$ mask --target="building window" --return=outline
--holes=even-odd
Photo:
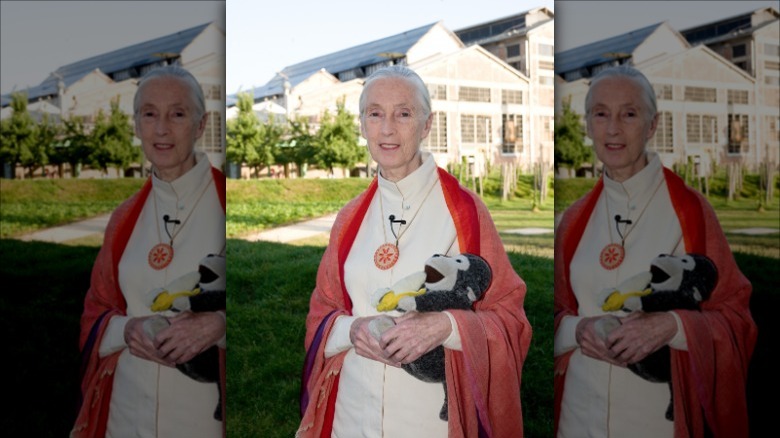
[[[507,53],[507,58],[511,58],[515,57],[520,56],[520,45],[518,44],[513,44],[515,45],[510,45],[506,47]]]
[[[765,61],[765,68],[771,70],[780,70],[780,62],[774,61]]]
[[[743,114],[728,114],[728,154],[739,154],[748,152],[749,136],[749,123],[748,116]]]
[[[492,132],[490,128],[491,120],[488,116],[461,114],[461,138],[463,143],[473,143],[488,144],[492,143]]]
[[[749,103],[748,98],[748,90],[733,90],[729,89],[727,92],[728,104],[742,104],[746,105]]]
[[[507,154],[518,154],[523,152],[523,127],[522,116],[518,114],[502,114],[502,153]]]
[[[539,69],[548,70],[554,70],[554,63],[551,61],[540,60],[538,64],[539,68]]]
[[[541,56],[546,56],[553,57],[554,55],[554,46],[550,44],[547,44],[542,43],[538,44],[538,55]]]
[[[112,78],[115,82],[119,82],[128,79],[132,77],[129,69],[125,69],[125,70],[118,71],[114,73],[113,72]]]
[[[514,90],[502,89],[502,104],[522,104],[522,90]]]
[[[543,127],[541,141],[554,141],[554,118],[549,116],[541,116]]]
[[[474,87],[466,87],[462,86],[459,90],[459,101],[482,102],[491,102],[491,97],[490,88]]]
[[[448,153],[447,142],[447,114],[443,112],[434,112],[433,115],[431,129],[427,138],[422,143],[423,148],[431,152],[438,153]]]
[[[427,84],[428,91],[432,100],[447,100],[447,86],[440,84]]]
[[[685,87],[685,95],[684,100],[694,102],[717,102],[717,97],[716,88],[694,87]]]
[[[554,78],[550,76],[540,76],[542,75],[538,76],[538,81],[539,85],[544,86],[554,86]]]
[[[668,84],[653,84],[657,100],[673,100],[672,85]]]
[[[686,124],[687,142],[692,143],[700,143],[717,144],[717,117],[712,115],[708,115],[688,114],[686,117]]]
[[[688,114],[686,117],[686,122],[687,142],[698,143],[701,141],[701,116],[699,115]]]
[[[204,152],[211,153],[222,153],[224,136],[222,129],[222,116],[221,112],[211,111],[208,114],[208,118],[205,129],[200,141],[201,148]]]
[[[220,85],[204,85],[203,88],[204,96],[206,100],[222,100],[222,93]]]
[[[740,44],[732,46],[732,57],[735,58],[739,57],[746,56],[747,52],[746,45],[744,44]]]
[[[769,137],[768,135],[769,140],[774,141],[780,141],[780,117],[772,116],[767,116],[766,118],[768,129]]]
[[[673,142],[673,130],[672,115],[670,112],[664,111],[659,114],[658,125],[654,136],[649,143],[650,148],[660,153],[674,153]]]
[[[717,116],[711,115],[702,115],[702,143],[717,144],[718,142]]]

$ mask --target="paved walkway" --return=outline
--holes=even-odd
[[[755,235],[763,235],[780,233],[780,229],[764,228],[758,227],[753,228],[749,228],[731,230],[726,233],[738,234]]]
[[[96,234],[103,234],[110,218],[110,214],[100,216],[62,226],[42,230],[21,236],[19,239],[25,241],[40,241],[56,243],[60,243],[89,236]]]
[[[334,214],[284,227],[279,227],[267,230],[241,238],[248,241],[264,241],[281,243],[285,243],[293,241],[316,236],[330,231],[336,218],[336,214]]]
[[[329,232],[337,215],[333,214],[283,227],[273,228],[241,238],[248,241],[266,241],[280,243],[284,243],[312,237]],[[105,215],[83,221],[39,231],[22,236],[18,239],[25,241],[42,241],[56,243],[60,243],[93,235],[103,233],[111,215]],[[555,231],[551,228],[519,228],[501,231],[505,234],[532,235],[549,234]],[[746,228],[726,231],[733,234],[763,235],[780,233],[780,230],[772,228]]]

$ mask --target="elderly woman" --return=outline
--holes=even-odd
[[[702,195],[685,186],[682,180],[662,165],[658,155],[645,149],[656,129],[658,120],[653,87],[637,69],[623,66],[605,70],[592,79],[585,103],[587,131],[599,160],[604,163],[604,173],[593,190],[566,210],[555,236],[555,417],[558,437],[607,436],[657,437],[746,436],[748,426],[745,387],[747,368],[757,333],[748,308],[751,285],[737,267],[713,210]],[[622,324],[604,339],[595,328],[605,316],[596,295],[605,288],[616,288],[624,279],[648,270],[652,259],[661,254],[678,254],[701,253],[714,261],[720,277],[709,299],[701,303],[701,311],[681,310],[667,312],[622,314]],[[666,345],[670,346],[674,421],[665,419],[671,388],[667,383],[652,383],[637,376],[626,367]]]
[[[316,287],[311,298],[305,343],[307,355],[302,392],[302,420],[298,436],[379,437],[442,436],[522,436],[520,393],[521,368],[530,342],[531,330],[523,309],[525,286],[511,266],[485,205],[436,164],[432,155],[419,149],[432,124],[430,98],[421,78],[408,68],[397,66],[379,70],[366,80],[360,99],[361,130],[373,159],[378,163],[379,172],[366,191],[342,209],[331,232],[330,241],[319,268]],[[379,314],[370,302],[371,293],[421,268],[433,254],[455,255],[468,252],[483,256],[493,269],[492,285],[471,310],[397,314],[396,324],[377,341],[369,332],[368,325]],[[398,366],[411,362],[439,345],[444,345],[449,418],[446,422],[438,417],[445,391],[441,383],[425,383],[411,376]]]
[[[220,344],[220,362],[224,363],[226,323],[224,312],[213,312],[168,314],[170,326],[152,338],[143,329],[144,322],[153,315],[145,299],[148,293],[187,273],[198,270],[200,260],[210,254],[225,253],[225,176],[212,166],[204,153],[193,148],[203,133],[206,121],[204,98],[200,85],[189,72],[179,67],[168,66],[150,71],[139,83],[134,102],[135,134],[140,138],[145,156],[152,163],[152,174],[142,189],[117,208],[106,229],[104,241],[94,266],[82,316],[80,344],[85,364],[82,386],[82,405],[71,436],[204,437],[223,436],[223,424],[213,415],[221,397],[217,385],[195,381],[178,370],[175,365],[185,362],[214,345]]]

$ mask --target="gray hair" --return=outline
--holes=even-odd
[[[427,87],[419,75],[411,69],[407,67],[399,65],[394,65],[377,70],[366,79],[359,100],[359,108],[360,118],[363,119],[366,107],[367,91],[370,85],[375,81],[382,78],[398,78],[406,80],[415,90],[421,106],[423,120],[427,119],[431,113],[431,99]]]
[[[617,77],[630,79],[640,87],[642,98],[648,111],[647,119],[651,119],[657,114],[657,103],[654,88],[647,78],[642,72],[635,68],[625,64],[604,69],[592,78],[585,100],[585,109],[586,117],[590,115],[592,92],[594,85],[603,79]]]
[[[187,86],[190,90],[189,94],[193,102],[195,109],[195,119],[200,120],[205,113],[205,99],[202,87],[195,77],[188,70],[176,65],[168,65],[152,69],[148,72],[140,79],[134,98],[134,114],[137,115],[140,109],[141,92],[145,84],[154,78],[163,77],[168,77],[177,79]]]

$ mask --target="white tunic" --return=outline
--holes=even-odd
[[[207,255],[221,253],[225,244],[225,216],[215,189],[208,158],[202,153],[198,153],[196,166],[171,184],[153,176],[153,188],[146,201],[119,264],[119,283],[127,303],[127,317],[112,317],[100,347],[100,355],[122,350],[115,374],[109,414],[107,437],[218,437],[222,435],[222,425],[212,417],[219,400],[217,383],[199,383],[176,369],[133,356],[126,347],[123,336],[125,324],[129,318],[153,314],[143,301],[147,293],[189,272],[196,271],[200,260]],[[146,261],[149,250],[160,241],[169,242],[162,218],[166,214],[183,222],[173,244],[175,255],[168,268],[159,271],[153,270]],[[171,223],[168,228],[172,235],[175,228]],[[157,197],[157,212],[153,203]]]
[[[578,317],[564,317],[555,339],[555,355],[575,348],[567,370],[558,437],[644,437],[653,438],[673,436],[673,423],[664,417],[670,398],[668,383],[651,383],[637,376],[631,370],[585,356],[577,346],[574,332],[577,324],[582,318],[605,314],[596,299],[596,294],[607,287],[614,287],[627,278],[649,269],[651,260],[660,254],[684,254],[684,246],[680,224],[671,203],[660,160],[656,153],[648,153],[648,166],[621,184],[604,175],[604,189],[593,211],[571,263],[571,285],[578,302]],[[599,255],[603,247],[609,243],[621,243],[616,229],[614,216],[619,215],[634,222],[628,227],[621,225],[621,231],[625,237],[625,259],[619,267],[609,272],[599,264]],[[684,334],[678,318],[678,333],[669,345],[675,348],[685,348]],[[624,312],[615,312],[619,316],[625,316]]]
[[[439,418],[439,412],[444,402],[443,383],[425,383],[409,375],[406,371],[358,356],[351,347],[349,339],[349,327],[355,318],[379,314],[370,304],[370,296],[377,288],[388,287],[396,281],[414,272],[423,270],[425,261],[434,254],[458,255],[459,249],[454,223],[445,202],[433,157],[428,153],[423,153],[423,165],[401,181],[394,183],[379,176],[379,188],[370,205],[345,264],[345,283],[353,305],[353,317],[339,317],[327,341],[325,354],[330,355],[349,349],[341,372],[334,419],[333,436],[338,438],[359,437],[372,437],[403,438],[415,436],[434,437],[447,437],[447,423]],[[383,243],[395,242],[388,219],[391,214],[408,222],[405,226],[394,225],[396,233],[402,232],[399,243],[400,256],[394,268],[382,271],[373,264],[374,251]],[[454,325],[453,333],[444,344],[445,348],[460,348],[460,340]],[[391,316],[401,315],[396,312],[390,312]],[[378,196],[382,196],[381,207]]]

